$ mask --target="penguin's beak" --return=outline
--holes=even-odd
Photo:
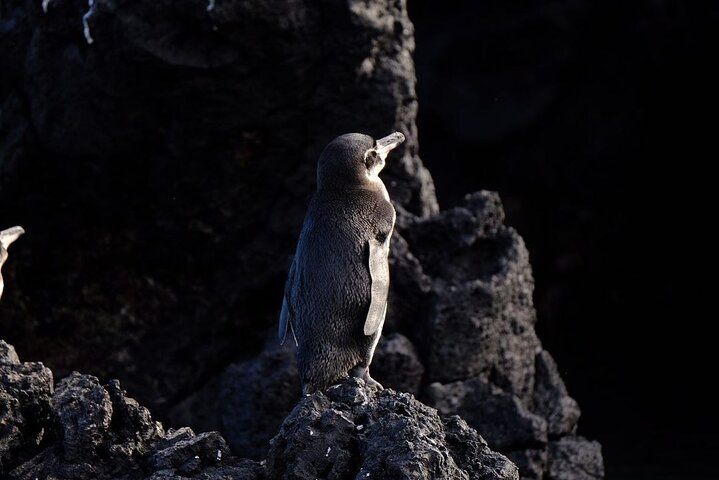
[[[0,232],[0,244],[3,248],[7,249],[9,245],[19,238],[21,235],[25,233],[24,228],[17,226],[1,231]]]
[[[376,146],[375,148],[379,156],[384,160],[386,159],[389,152],[406,140],[405,137],[401,132],[395,132],[376,141]]]

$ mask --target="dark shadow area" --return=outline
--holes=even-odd
[[[718,471],[707,459],[717,450],[711,435],[717,426],[709,393],[703,392],[711,355],[701,332],[709,309],[710,288],[696,273],[713,254],[712,247],[702,240],[707,218],[698,212],[705,206],[705,182],[694,163],[717,149],[700,147],[715,136],[699,121],[713,87],[704,68],[710,61],[710,32],[718,16],[678,2],[542,2],[533,6],[467,1],[442,10],[431,2],[411,2],[410,13],[416,25],[420,152],[434,176],[441,208],[459,203],[465,193],[482,187],[501,192],[509,222],[525,237],[535,272],[539,336],[556,358],[569,390],[583,408],[580,432],[602,441],[608,478],[715,478]]]

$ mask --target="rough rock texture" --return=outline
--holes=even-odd
[[[551,442],[549,446],[549,464],[548,479],[553,480],[593,480],[605,477],[600,443],[593,441],[589,441],[579,436],[567,436],[555,442]]]
[[[472,427],[487,428],[488,440],[520,463],[522,476],[535,478],[583,469],[595,473],[599,450],[568,463],[562,442],[574,436],[579,412],[534,332],[533,281],[527,251],[517,232],[506,226],[499,196],[485,191],[467,196],[464,205],[439,212],[430,176],[418,157],[412,27],[404,1],[270,2],[200,2],[160,0],[151,2],[96,0],[88,25],[95,42],[88,46],[80,26],[87,2],[76,0],[5,1],[0,11],[0,120],[0,224],[24,224],[28,232],[8,263],[0,335],[47,362],[62,377],[76,369],[104,379],[117,378],[170,423],[223,429],[236,454],[258,459],[298,398],[292,353],[266,345],[267,334],[273,335],[285,276],[314,180],[316,158],[325,144],[340,132],[363,131],[377,136],[398,129],[408,137],[382,174],[399,213],[391,251],[392,287],[384,340],[372,368],[388,385],[413,392],[447,413],[463,412]],[[166,439],[158,429],[142,430],[147,413],[120,393],[118,386],[74,374],[60,384],[51,402],[52,379],[41,364],[20,364],[11,349],[0,350],[4,358],[2,419],[1,461],[10,466],[36,455],[14,474],[20,479],[54,472],[61,476],[109,475],[108,467],[170,479],[174,475],[230,475],[222,468],[239,468],[253,476],[255,463],[226,467],[206,463],[220,441],[215,435],[177,439],[180,453],[157,457],[156,471],[134,458],[160,452],[150,439]],[[482,443],[444,426],[448,444],[478,452]],[[43,446],[38,425],[52,412],[54,440]],[[440,467],[481,476],[482,467],[458,460]],[[30,374],[29,397],[12,393],[20,371]],[[72,463],[82,454],[93,463]]]
[[[3,406],[10,405],[10,413],[16,412],[17,417],[3,417],[0,441],[2,458],[0,477],[12,480],[33,480],[37,478],[106,479],[167,479],[190,478],[207,480],[234,479],[252,480],[264,478],[261,465],[255,462],[233,458],[224,440],[217,432],[195,434],[188,428],[165,432],[161,424],[153,421],[148,410],[126,395],[115,379],[103,387],[96,377],[74,373],[60,381],[53,393],[52,372],[38,364],[19,362],[11,347],[0,340],[0,394]]]
[[[0,478],[7,467],[25,458],[25,451],[37,446],[42,440],[44,435],[43,428],[50,418],[50,401],[53,391],[53,376],[51,371],[40,363],[21,363],[13,347],[0,339]]]
[[[51,402],[52,413],[59,426],[59,434],[63,447],[63,456],[68,462],[79,463],[99,454],[94,448],[104,448],[105,444],[104,437],[109,428],[113,410],[109,394],[100,384],[97,378],[78,374],[74,372],[71,376],[60,381]]]
[[[427,401],[445,415],[457,414],[482,431],[488,442],[496,448],[504,450],[519,446],[528,447],[540,447],[547,443],[547,422],[541,417],[533,414],[524,407],[518,397],[503,391],[497,387],[478,378],[446,384],[432,383],[425,390]]]
[[[458,414],[483,433],[491,446],[515,459],[524,478],[540,478],[547,474],[558,451],[550,447],[551,441],[575,431],[580,412],[576,402],[569,396],[550,354],[543,350],[534,330],[535,314],[532,302],[533,280],[528,254],[521,238],[514,230],[503,224],[504,214],[499,198],[495,193],[479,192],[466,197],[463,205],[411,224],[403,231],[408,245],[420,263],[422,275],[431,279],[430,307],[419,323],[421,328],[406,328],[407,335],[416,342],[428,371],[422,398],[445,414]],[[577,462],[597,463],[585,456]],[[560,463],[557,469],[570,468],[567,464]]]
[[[482,438],[462,420],[456,417],[441,419],[436,411],[417,401],[410,395],[387,390],[379,392],[372,387],[367,387],[362,380],[351,379],[330,389],[325,393],[317,393],[303,398],[284,422],[278,435],[272,439],[267,468],[269,478],[308,479],[325,478],[329,479],[364,478],[387,479],[509,479],[518,478],[517,468],[502,455],[492,452]]]
[[[408,338],[398,333],[394,333],[382,338],[375,351],[373,362],[372,376],[385,387],[418,395],[423,377],[424,369],[417,352],[414,346]]]
[[[15,349],[12,345],[10,345],[3,340],[0,340],[0,361],[4,364],[19,364],[20,362],[19,358]]]
[[[410,247],[420,261],[424,271],[432,280],[432,299],[429,314],[425,318],[423,336],[414,338],[427,357],[428,380],[449,382],[479,375],[492,378],[495,383],[526,400],[531,396],[534,378],[534,353],[540,346],[534,330],[535,314],[532,302],[533,280],[527,252],[522,240],[512,228],[503,225],[504,213],[498,196],[487,191],[466,196],[465,205],[447,210],[436,216],[415,222],[404,232]]]
[[[252,360],[230,365],[216,381],[208,382],[208,386],[190,398],[180,411],[171,412],[174,423],[193,419],[193,415],[188,415],[187,409],[212,421],[199,423],[205,429],[221,429],[234,451],[244,456],[257,459],[265,457],[269,441],[276,433],[283,419],[292,409],[301,396],[300,384],[292,345],[288,344],[283,348],[277,348],[276,339],[272,337],[263,352]],[[386,387],[405,392],[417,394],[421,383],[423,368],[415,348],[407,338],[400,334],[392,334],[382,338],[377,348],[373,365],[373,376]],[[207,398],[217,398],[216,403],[208,403]]]
[[[550,354],[543,350],[536,355],[536,375],[533,398],[535,412],[547,419],[549,436],[557,436],[572,433],[576,430],[576,426],[580,415],[578,404],[568,394],[565,386],[559,375],[556,364]]]
[[[542,480],[545,476],[545,472],[547,468],[547,448],[539,449],[522,449],[507,452],[507,456],[519,469],[522,474],[522,479]]]
[[[293,350],[275,348],[264,352],[254,360],[229,366],[222,375],[219,397],[221,407],[221,426],[234,451],[249,458],[262,458],[266,456],[270,438],[275,435],[284,417],[295,405],[301,395],[299,376],[295,362]]]
[[[47,389],[33,388],[36,374],[9,354],[0,358],[3,374],[0,378],[3,399],[27,409],[29,405],[40,405],[52,413],[35,417],[32,424],[13,420],[16,435],[3,435],[3,462],[0,466],[0,476],[13,480],[31,480],[36,478],[101,479],[171,479],[234,480],[348,478],[505,480],[519,479],[517,467],[504,456],[491,450],[481,436],[457,416],[440,417],[437,411],[417,401],[411,394],[395,392],[389,389],[380,392],[357,379],[351,379],[322,393],[303,397],[285,420],[271,444],[266,460],[260,463],[234,457],[219,432],[195,433],[187,427],[165,432],[161,424],[153,420],[148,410],[126,395],[116,379],[103,386],[96,377],[74,373],[59,382],[52,393],[52,376],[46,368]],[[2,342],[0,352],[11,353],[13,348]],[[37,438],[38,427],[46,432],[42,443]],[[34,441],[20,441],[25,437]]]

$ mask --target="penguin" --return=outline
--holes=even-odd
[[[389,286],[389,245],[396,217],[387,189],[378,175],[383,168],[389,152],[405,140],[403,133],[397,132],[375,141],[371,136],[358,133],[341,135],[328,144],[319,157],[317,168],[317,189],[309,204],[286,283],[279,321],[279,341],[283,345],[290,329],[295,341],[298,367],[304,394],[321,391],[350,376],[362,378],[366,383],[382,388],[369,374],[369,367],[384,324]]]
[[[18,237],[25,233],[24,228],[17,226],[1,231],[0,232],[0,299],[2,296],[4,285],[1,269],[8,257],[7,249]]]

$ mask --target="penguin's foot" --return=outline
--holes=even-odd
[[[367,385],[373,386],[379,390],[383,390],[384,388],[380,383],[375,380],[369,375],[369,371],[368,367],[357,366],[353,368],[350,372],[350,376],[357,378],[362,378]]]
[[[365,378],[364,376],[363,378],[367,384],[373,386],[379,390],[384,390],[384,388],[382,385],[367,374]]]

